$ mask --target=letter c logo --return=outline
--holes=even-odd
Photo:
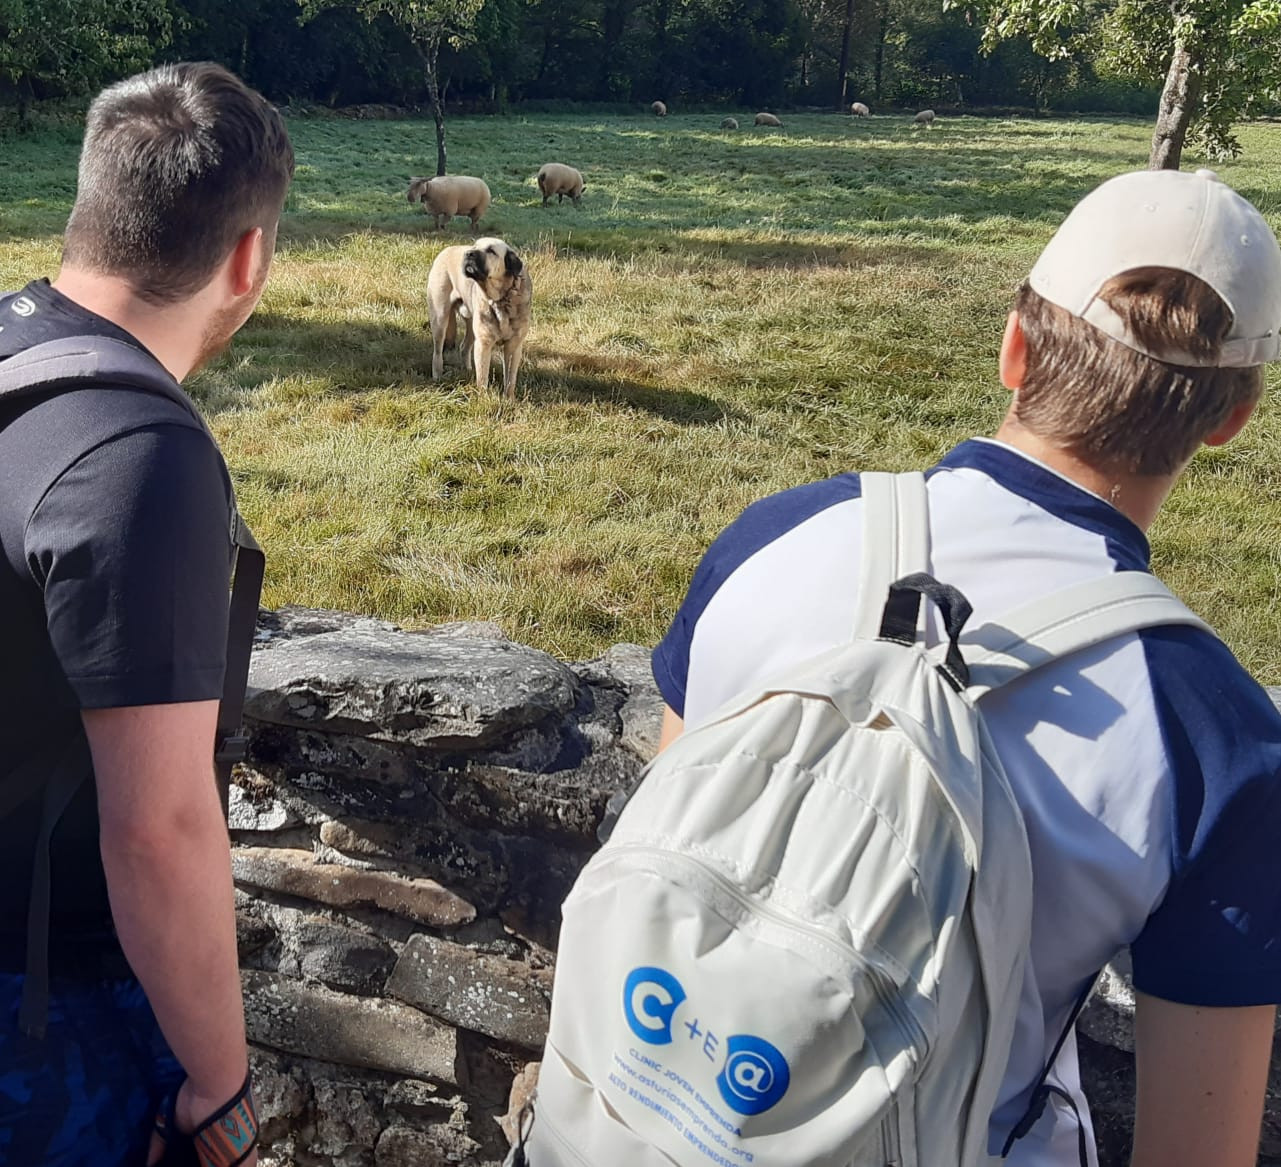
[[[686,993],[678,980],[665,970],[657,967],[647,966],[634,969],[626,979],[623,992],[623,1010],[628,1026],[638,1039],[652,1045],[670,1044],[673,1039],[673,1023],[676,1010],[685,999]]]

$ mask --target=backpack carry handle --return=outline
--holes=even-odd
[[[916,572],[892,583],[882,616],[879,638],[908,646],[916,644],[922,598],[930,598],[941,613],[948,638],[948,645],[942,668],[944,676],[958,692],[969,686],[969,670],[959,648],[959,639],[972,610],[970,603],[958,589],[941,583],[926,572]]]

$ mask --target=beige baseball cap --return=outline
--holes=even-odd
[[[1209,169],[1192,172],[1162,170],[1127,173],[1104,182],[1074,207],[1030,272],[1029,283],[1038,294],[1133,349],[1169,363],[1193,366],[1250,367],[1281,359],[1281,246],[1260,212]],[[1188,354],[1152,353],[1133,336],[1121,318],[1097,294],[1110,278],[1140,267],[1174,268],[1200,278],[1219,294],[1233,313],[1232,329],[1216,356],[1197,359]]]

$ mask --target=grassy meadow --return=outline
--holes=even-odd
[[[895,117],[784,116],[784,130],[752,130],[747,111],[740,132],[719,131],[720,114],[653,117],[519,116],[451,120],[450,172],[484,176],[495,198],[482,230],[505,238],[525,255],[535,282],[534,320],[517,405],[500,408],[497,389],[479,394],[456,367],[432,383],[424,292],[429,263],[443,245],[469,240],[465,218],[441,234],[404,198],[408,178],[435,170],[431,122],[300,119],[289,123],[299,158],[274,271],[260,309],[225,356],[190,383],[225,449],[246,515],[269,552],[267,603],[327,606],[379,615],[410,627],[454,619],[495,619],[510,635],[574,659],[623,639],[652,644],[662,633],[706,544],[750,500],[788,485],[850,469],[923,467],[960,439],[995,427],[1007,399],[995,376],[995,355],[1010,296],[1063,214],[1097,180],[1146,163],[1150,125],[1136,121],[949,119],[924,132]],[[1202,454],[1152,532],[1157,569],[1215,625],[1262,680],[1281,683],[1281,417],[1271,401],[1241,439]],[[78,130],[52,127],[32,136],[6,138],[0,178],[0,272],[8,288],[56,271],[61,231],[73,193]],[[1218,169],[1281,226],[1281,125],[1244,128],[1245,157]],[[575,164],[588,179],[583,208],[542,206],[532,177],[544,160]]]

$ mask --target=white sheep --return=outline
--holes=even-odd
[[[656,116],[661,117],[667,116],[667,107],[664,102],[656,100],[651,105],[651,110]]]
[[[725,117],[721,123],[721,129],[726,130],[736,130],[740,127],[738,121],[733,117]]]
[[[935,111],[931,109],[926,109],[917,113],[913,120],[913,125],[923,125],[931,129],[936,117]]]
[[[759,126],[782,127],[782,123],[777,116],[767,112],[760,112],[755,115],[754,125]]]
[[[466,176],[440,176],[428,178],[411,178],[407,200],[412,203],[421,200],[427,213],[434,215],[436,229],[443,229],[453,216],[468,216],[473,232],[491,204],[491,194],[487,185],[482,179]]]
[[[870,116],[870,110],[867,105],[858,101],[854,101],[851,106],[851,114],[858,117],[865,117]]]
[[[540,169],[537,176],[537,183],[543,198],[543,205],[547,204],[550,198],[555,195],[559,204],[568,195],[576,208],[580,206],[585,183],[581,172],[570,166],[558,163],[546,163]]]

